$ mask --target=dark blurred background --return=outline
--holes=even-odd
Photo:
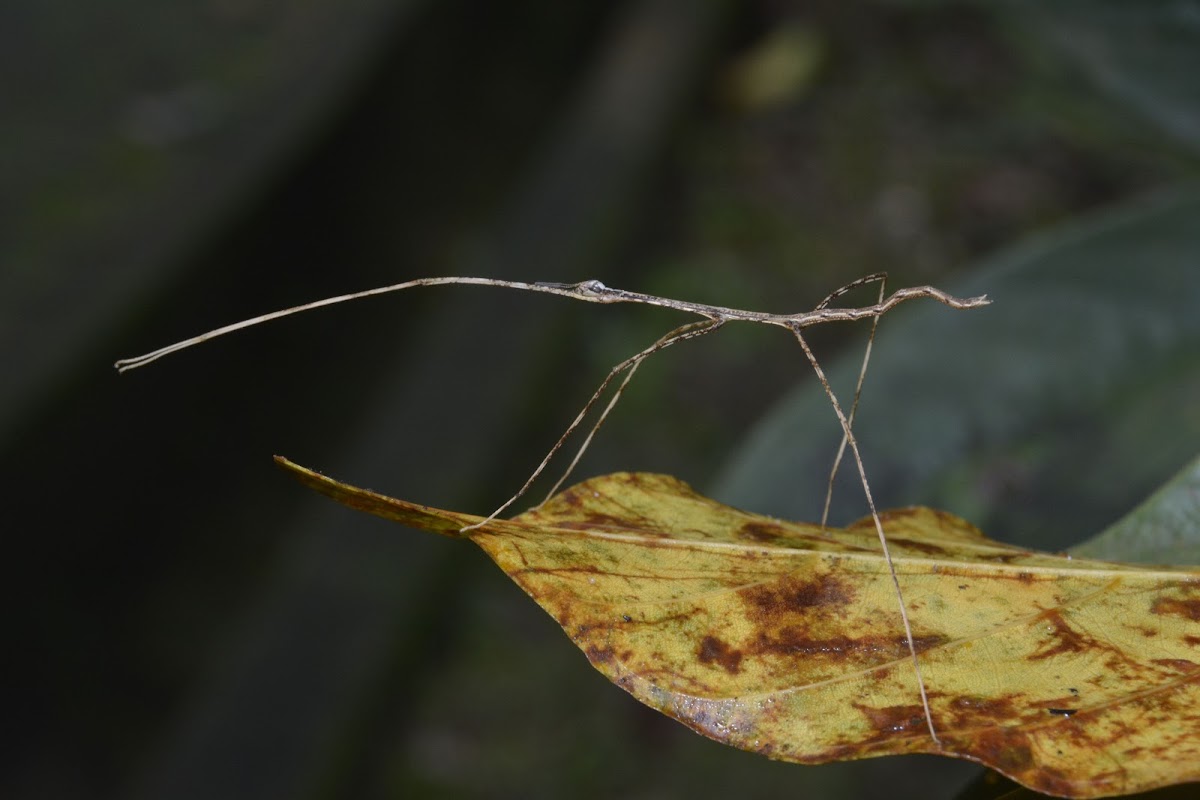
[[[311,299],[422,276],[459,274],[606,284],[728,306],[794,313],[862,274],[890,270],[893,287],[926,283],[997,299],[985,313],[922,307],[883,322],[860,435],[884,505],[931,502],[966,515],[997,538],[1062,548],[1109,525],[1199,451],[1197,149],[1200,144],[1200,11],[1195,4],[1005,4],[1002,10],[952,3],[624,2],[495,4],[385,0],[57,4],[19,0],[1,9],[0,345],[4,371],[0,424],[10,599],[0,796],[33,798],[878,796],[950,796],[979,770],[940,758],[909,758],[810,768],[772,762],[704,740],[611,687],[543,614],[472,546],[398,528],[311,496],[273,466],[272,453],[397,497],[486,514],[518,487],[610,367],[682,321],[676,314],[472,287],[429,288],[316,312],[229,337],[118,378],[110,363],[222,324]],[[578,477],[622,469],[667,471],[726,501],[764,512],[815,519],[838,432],[798,348],[783,332],[732,328],[650,359],[582,464]],[[819,354],[851,374],[866,328],[813,331]],[[850,481],[839,485],[840,522],[865,513]]]

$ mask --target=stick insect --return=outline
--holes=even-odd
[[[886,273],[875,273],[852,282],[831,293],[812,310],[793,314],[772,314],[678,300],[608,287],[596,279],[572,284],[513,281],[472,277],[437,277],[417,279],[383,287],[326,298],[234,323],[132,358],[118,360],[114,366],[121,372],[141,367],[167,355],[229,333],[297,313],[344,302],[419,287],[446,285],[481,285],[557,295],[589,303],[630,303],[662,307],[701,317],[672,330],[641,351],[615,365],[519,490],[484,520],[466,528],[463,532],[489,523],[524,496],[571,435],[579,429],[615,379],[624,375],[564,472],[550,490],[547,499],[566,481],[644,360],[674,344],[711,334],[730,322],[748,322],[784,328],[796,338],[828,398],[843,432],[831,472],[821,522],[825,526],[832,496],[833,480],[848,445],[852,454],[897,599],[927,726],[934,743],[941,745],[932,714],[904,598],[880,518],[875,505],[853,429],[853,425],[879,319],[892,308],[911,299],[930,298],[957,310],[975,308],[991,303],[985,295],[962,300],[931,286],[905,288],[886,295]],[[818,324],[871,318],[872,324],[850,409],[847,415],[804,336],[804,329]],[[836,308],[832,302],[855,288],[878,283],[878,300],[872,305],[854,308]]]

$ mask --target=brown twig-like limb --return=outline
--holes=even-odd
[[[682,326],[662,337],[653,345],[625,362],[630,364],[629,371],[580,447],[563,474],[549,491],[542,503],[554,495],[571,474],[586,450],[592,439],[618,401],[640,363],[650,356],[678,342],[699,337],[714,332],[724,324],[724,320],[703,320]],[[598,397],[604,390],[606,380],[596,391],[594,398]],[[565,432],[560,442],[566,439],[574,428]],[[581,415],[587,413],[585,408]]]
[[[848,419],[844,413],[818,361],[798,327],[792,331],[802,347],[828,398],[842,427],[844,437],[850,448],[857,466],[867,503],[880,541],[882,552],[890,574],[899,606],[907,643],[912,660],[925,718],[933,741],[940,747],[941,743],[934,724],[911,627],[898,576],[894,566],[881,521],[875,506],[860,453]]]
[[[454,285],[483,285],[558,295],[586,302],[603,303],[632,303],[662,307],[699,316],[704,319],[676,328],[650,346],[614,367],[521,489],[479,525],[492,520],[523,496],[567,439],[580,425],[617,375],[627,373],[570,464],[564,476],[554,485],[551,495],[570,474],[622,394],[636,370],[646,358],[678,342],[712,333],[727,322],[740,321],[784,327],[798,339],[837,415],[844,437],[834,464],[835,473],[847,445],[851,449],[896,594],[927,723],[933,740],[940,745],[930,708],[906,606],[879,515],[876,509],[852,427],[879,318],[895,306],[912,299],[929,298],[955,309],[970,309],[990,303],[986,296],[961,299],[930,286],[901,289],[886,297],[885,273],[866,276],[833,292],[811,311],[789,314],[773,314],[684,301],[612,288],[594,279],[572,284],[523,282],[471,277],[440,277],[419,279],[304,304],[228,325],[137,357],[117,361],[115,366],[120,372],[146,365],[164,356],[217,337],[258,324],[316,308],[421,286]],[[802,329],[822,323],[868,319],[874,320],[849,417],[844,413],[824,373],[803,336]],[[873,282],[880,282],[879,300],[873,305],[855,308],[832,308],[829,303],[852,289]],[[827,516],[832,487],[832,473],[822,523]]]
[[[641,363],[650,356],[678,342],[711,333],[725,323],[721,320],[706,319],[684,325],[663,336],[652,345],[621,362],[612,369],[574,419],[519,490],[486,518],[480,522],[462,529],[463,532],[483,526],[496,518],[527,492],[533,483],[542,473],[567,440],[580,426],[615,377],[626,371],[625,376],[597,421],[593,426],[564,473],[550,490],[542,503],[549,499],[570,475],[586,450],[595,434],[603,424]]]
[[[850,411],[848,417],[848,423],[852,427],[855,419],[880,317],[873,317],[871,328],[865,349]],[[859,279],[830,294],[817,308],[826,307],[834,299],[859,286],[874,282],[880,283],[878,301],[882,302],[886,293],[887,273],[876,273]],[[826,526],[831,505],[834,481],[843,458],[848,439],[843,435],[830,472],[820,524],[822,528]]]

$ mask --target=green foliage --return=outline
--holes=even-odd
[[[1200,564],[1200,458],[1192,462],[1144,503],[1114,525],[1074,550],[1079,555],[1107,560],[1155,563]]]
[[[1072,62],[1097,86],[1127,110],[1140,115],[1170,137],[1195,151],[1200,151],[1200,83],[1194,78],[1200,57],[1196,48],[1200,31],[1200,14],[1193,4],[1168,2],[1128,3],[1117,0],[1070,0],[1056,3],[1020,2],[1007,9],[1012,21],[1023,35],[1041,38],[1050,47]]]

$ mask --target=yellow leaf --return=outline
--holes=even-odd
[[[893,588],[870,519],[842,529],[775,520],[718,504],[669,476],[624,472],[587,481],[561,493],[537,509],[463,533],[482,518],[408,503],[342,484],[279,458],[303,483],[354,508],[442,534],[469,537],[558,622],[597,669],[636,698],[717,741],[782,760],[811,763],[905,753],[932,753],[977,761],[1043,793],[1082,798],[1130,793],[1200,779],[1200,571],[1149,568],[1041,554],[994,542],[954,515],[925,508],[895,510],[881,514],[910,615],[940,746],[927,730]]]

